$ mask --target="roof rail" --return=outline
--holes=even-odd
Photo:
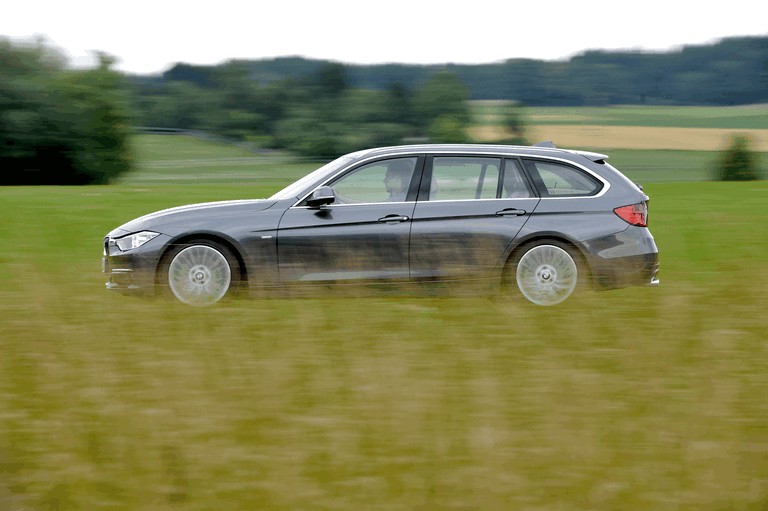
[[[533,147],[556,148],[555,144],[551,141],[543,141],[533,145]]]

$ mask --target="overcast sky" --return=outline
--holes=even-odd
[[[212,65],[231,59],[255,59],[292,55],[354,63],[487,63],[516,58],[562,60],[588,49],[665,51],[686,45],[709,43],[726,37],[744,35],[768,35],[768,1],[688,2],[672,0],[646,0],[631,3],[618,0],[493,1],[477,0],[460,2],[405,0],[376,1],[210,0],[206,2],[167,0],[118,2],[106,0],[25,0],[9,3],[0,17],[0,35],[19,40],[31,40],[38,35],[65,52],[72,65],[91,65],[93,50],[103,51],[118,58],[117,68],[128,73],[150,74],[163,72],[177,62]]]

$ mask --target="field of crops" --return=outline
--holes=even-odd
[[[597,108],[547,107],[526,108],[527,136],[532,141],[551,140],[561,147],[604,149],[676,150],[685,151],[722,151],[735,134],[748,136],[755,150],[768,152],[768,104],[732,107],[668,107],[622,106]],[[500,124],[505,103],[496,101],[478,101],[472,103],[473,125],[470,134],[481,141],[492,141],[500,137]]]
[[[768,182],[722,183],[704,181],[715,152],[618,150],[617,167],[647,178],[652,230],[661,249],[662,286],[595,293],[555,308],[531,308],[502,295],[473,298],[412,297],[277,299],[235,302],[204,310],[107,294],[100,271],[101,239],[108,230],[140,214],[189,202],[267,196],[317,164],[161,136],[136,140],[141,170],[114,186],[0,188],[0,267],[5,278],[0,291],[0,510],[84,509],[137,510],[277,509],[342,510],[764,510],[768,504],[768,271]]]

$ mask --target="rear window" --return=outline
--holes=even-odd
[[[562,163],[534,160],[525,160],[526,168],[544,197],[567,197],[596,195],[602,188],[602,183],[596,178],[577,168]]]

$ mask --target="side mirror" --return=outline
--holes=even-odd
[[[330,187],[326,186],[322,186],[313,191],[306,200],[307,207],[316,208],[333,203],[336,199],[334,190]]]

